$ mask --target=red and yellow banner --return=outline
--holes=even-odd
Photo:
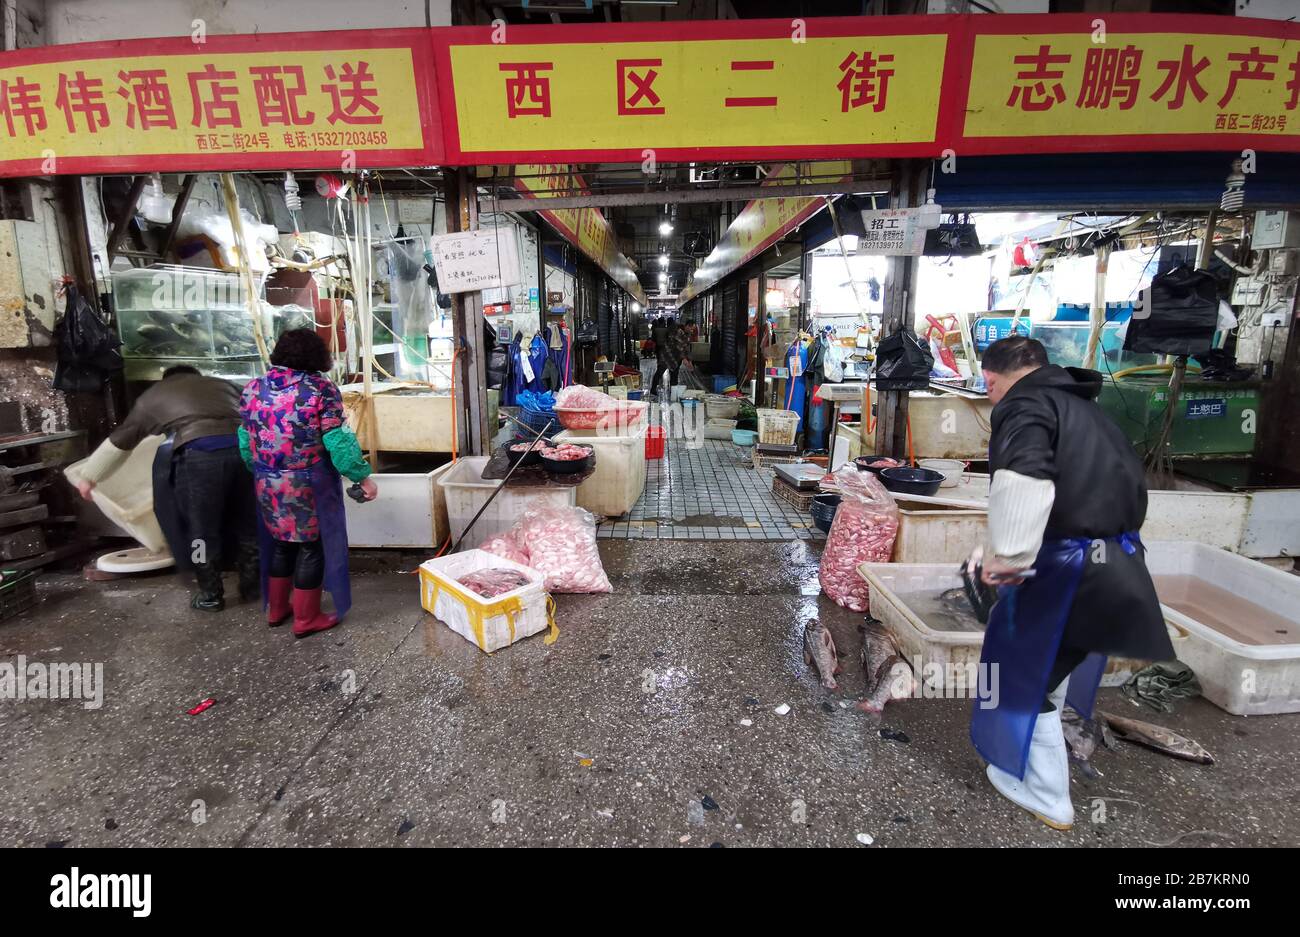
[[[434,100],[430,51],[422,31],[394,30],[210,38],[200,43],[186,38],[39,48],[0,56],[0,136],[4,174],[30,174],[282,168],[351,168],[437,162],[441,154],[441,130]]]
[[[1058,16],[978,17],[971,43],[969,85],[953,147],[959,152],[985,153],[1218,148],[1300,149],[1300,25],[1237,17],[1188,17],[1140,16],[1090,17],[1074,31],[1062,29]]]
[[[796,229],[827,204],[822,196],[798,198],[769,198],[751,200],[738,215],[679,295],[677,303],[682,304],[710,288],[726,276],[759,255],[769,247]],[[772,169],[764,180],[763,185],[791,185],[813,177],[822,182],[843,180],[850,177],[852,163],[848,161],[782,164]]]
[[[635,265],[619,250],[613,228],[600,210],[594,207],[538,211],[565,238],[606,272],[613,281],[643,305],[648,301],[639,282]],[[514,166],[516,188],[527,197],[541,199],[553,197],[590,194],[585,180],[568,165],[542,164],[526,164]]]
[[[906,16],[380,30],[145,40],[45,47],[0,54],[0,175],[110,172],[603,162],[638,162],[692,159],[776,161],[977,154],[1202,149],[1300,151],[1300,23],[1227,16],[1063,15]]]

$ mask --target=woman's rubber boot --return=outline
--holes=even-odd
[[[273,627],[283,624],[293,612],[291,603],[292,581],[291,577],[268,577],[267,584],[267,620],[269,625]]]
[[[292,594],[291,604],[293,609],[294,621],[292,628],[295,638],[302,638],[314,633],[332,628],[339,621],[335,614],[325,614],[320,611],[322,588],[318,587],[310,590],[295,589]]]
[[[1023,780],[990,764],[986,772],[991,783],[1002,794],[1054,829],[1069,830],[1074,822],[1074,813],[1069,791],[1069,762],[1061,724],[1061,712],[1057,709],[1037,715]]]

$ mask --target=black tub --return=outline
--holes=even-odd
[[[893,492],[929,496],[935,495],[945,477],[942,473],[931,469],[906,467],[885,468],[878,474],[886,488]]]
[[[814,497],[810,510],[811,515],[817,528],[824,533],[829,533],[835,515],[841,502],[841,496],[833,494],[821,494]]]

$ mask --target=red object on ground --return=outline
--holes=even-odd
[[[187,714],[193,716],[200,714],[212,706],[216,701],[212,698],[207,698],[195,707],[187,711]]]
[[[645,444],[645,459],[659,459],[664,457],[666,432],[663,426],[652,426],[647,429]]]

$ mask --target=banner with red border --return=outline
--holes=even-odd
[[[186,37],[43,47],[0,54],[0,175],[101,174],[155,171],[329,169],[432,165],[444,162],[442,127],[434,85],[428,30],[399,29],[208,37],[200,43]]]

